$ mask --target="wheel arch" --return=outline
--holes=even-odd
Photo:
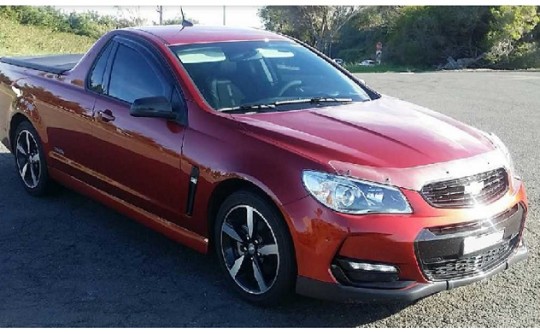
[[[16,133],[16,130],[21,123],[25,121],[29,122],[31,125],[32,123],[28,117],[21,113],[17,113],[15,114],[14,114],[10,121],[9,132],[9,145],[12,152],[14,151],[13,145],[14,143],[14,137]]]
[[[252,192],[258,195],[265,200],[272,206],[284,221],[294,250],[295,246],[294,239],[291,229],[291,224],[288,217],[279,204],[279,201],[275,198],[273,194],[271,195],[260,186],[248,180],[240,178],[231,178],[222,181],[215,187],[211,194],[210,199],[208,202],[208,222],[207,220],[208,228],[209,243],[210,245],[209,250],[213,251],[213,232],[218,211],[222,203],[231,195],[236,192],[243,190]]]

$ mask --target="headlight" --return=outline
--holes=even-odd
[[[516,176],[515,167],[513,160],[509,151],[505,144],[502,141],[498,136],[493,133],[489,133],[488,135],[487,133],[488,138],[494,145],[505,157],[508,165],[509,171],[512,175],[512,176]]]
[[[306,188],[314,198],[324,205],[338,212],[355,214],[378,213],[412,213],[411,207],[400,190],[391,186],[353,179],[325,173],[312,171],[303,171],[303,182]]]

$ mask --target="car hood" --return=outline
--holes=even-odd
[[[391,168],[408,168],[467,158],[494,150],[493,144],[480,131],[448,117],[422,107],[390,97],[384,96],[377,100],[319,108],[313,108],[296,111],[235,115],[235,119],[243,123],[246,130],[250,135],[322,162],[338,161],[358,165]]]

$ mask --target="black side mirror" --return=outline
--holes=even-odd
[[[171,119],[176,119],[177,115],[173,111],[171,103],[167,98],[160,96],[158,97],[151,97],[141,98],[134,101],[131,106],[130,110],[130,114],[135,117],[149,117]]]

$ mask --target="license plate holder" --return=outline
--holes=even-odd
[[[504,230],[499,231],[479,236],[473,236],[464,238],[463,243],[463,255],[471,254],[480,250],[488,248],[497,244],[503,239],[504,234]]]

